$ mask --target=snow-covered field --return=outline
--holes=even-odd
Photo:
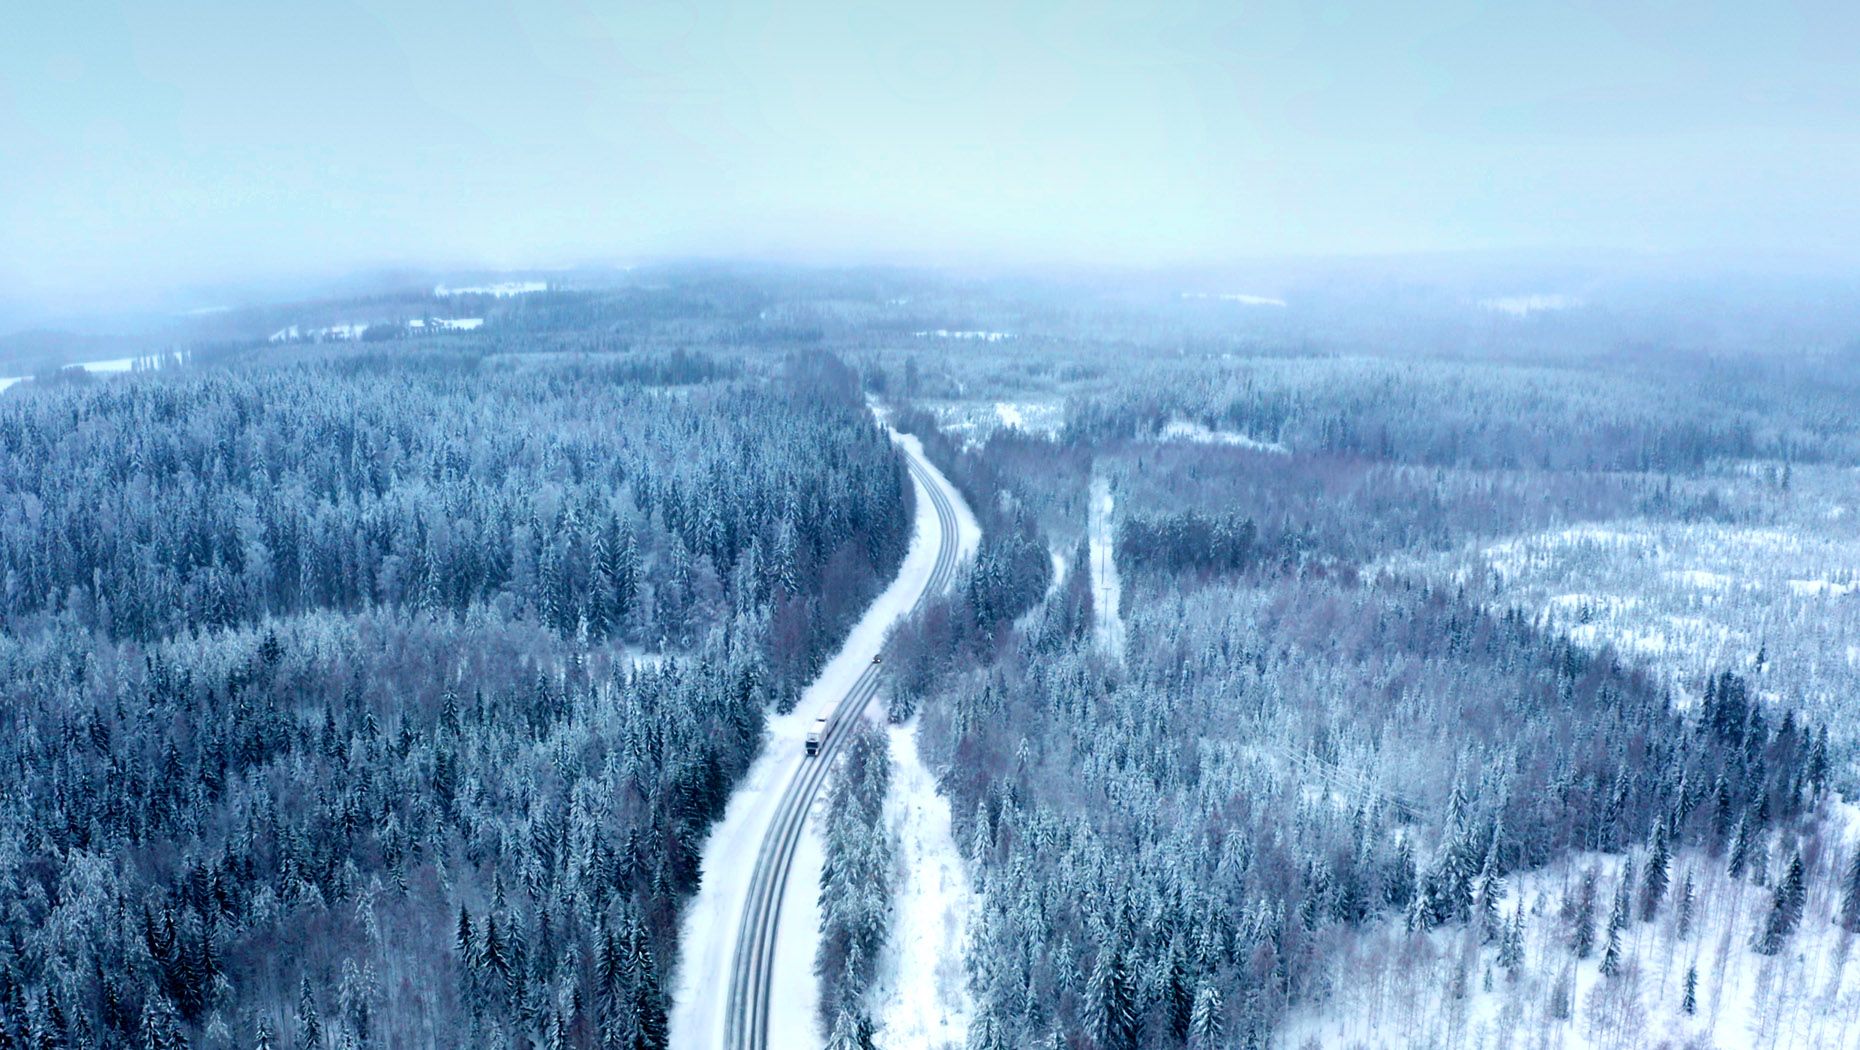
[[[1201,423],[1183,419],[1175,419],[1166,424],[1158,434],[1159,439],[1166,442],[1227,445],[1259,451],[1285,454],[1289,450],[1279,442],[1261,441],[1245,434],[1233,431],[1213,430]]]
[[[1282,308],[1287,306],[1287,302],[1282,298],[1246,293],[1225,293],[1185,292],[1180,294],[1183,300],[1210,300],[1234,303],[1251,306],[1277,307]]]
[[[949,402],[934,406],[940,429],[958,435],[966,446],[972,448],[984,443],[998,430],[1018,430],[1031,435],[1055,437],[1064,426],[1064,406],[1061,401],[1045,401]]]
[[[158,355],[146,357],[126,357],[86,362],[65,366],[69,368],[78,368],[93,374],[105,375],[126,373],[142,368],[157,368],[172,359]],[[0,377],[0,392],[32,378],[28,376],[15,376],[13,377]]]
[[[982,330],[957,330],[937,329],[917,331],[913,333],[914,337],[974,341],[993,343],[1014,339],[1013,333]]]
[[[1612,979],[1600,973],[1612,897],[1625,858],[1593,855],[1575,857],[1514,879],[1498,913],[1508,921],[1520,900],[1524,910],[1523,962],[1514,978],[1499,964],[1497,943],[1484,944],[1478,932],[1458,927],[1412,935],[1396,920],[1366,932],[1333,967],[1330,997],[1295,1012],[1279,1032],[1278,1045],[1290,1048],[1419,1047],[1552,1047],[1576,1050],[1657,1046],[1851,1048],[1860,1037],[1860,965],[1850,965],[1854,937],[1835,926],[1840,868],[1856,843],[1823,850],[1810,863],[1807,906],[1800,928],[1778,956],[1759,955],[1749,945],[1768,916],[1773,888],[1791,856],[1778,844],[1767,860],[1766,886],[1729,878],[1724,859],[1693,849],[1675,855],[1667,898],[1651,923],[1634,917],[1621,935],[1621,969]],[[1559,904],[1590,868],[1599,874],[1595,949],[1586,960],[1574,959]],[[1688,874],[1696,886],[1690,932],[1679,935],[1679,897]],[[1684,1011],[1687,969],[1697,970],[1694,1014]],[[1850,811],[1831,815],[1831,824],[1851,827]]]
[[[1560,293],[1535,293],[1485,298],[1479,301],[1479,306],[1486,310],[1519,318],[1523,318],[1537,313],[1578,308],[1584,304],[1580,298]]]
[[[369,323],[347,323],[311,329],[292,324],[275,332],[267,338],[270,343],[342,341],[360,340],[373,325]],[[470,331],[480,328],[485,323],[483,318],[435,319],[430,322],[431,330]],[[405,322],[409,331],[423,331],[428,329],[428,319],[417,318]]]
[[[505,298],[547,291],[549,285],[544,281],[510,281],[491,284],[460,287],[451,287],[441,284],[434,288],[433,293],[436,297],[451,297],[469,295],[487,295],[499,298]]]
[[[294,342],[299,340],[310,341],[351,341],[361,339],[370,327],[369,323],[346,323],[324,327],[307,329],[297,325],[291,325],[279,330],[268,337],[268,341],[274,343]]]
[[[802,752],[806,730],[838,704],[881,648],[890,628],[907,613],[928,582],[939,551],[935,507],[919,483],[912,542],[897,577],[864,614],[841,649],[806,690],[790,713],[769,718],[763,750],[738,786],[724,814],[707,838],[701,861],[702,885],[681,920],[681,951],[670,1018],[671,1045],[682,1049],[720,1046],[725,1031],[728,992],[738,930],[758,850]],[[819,919],[820,867],[823,855],[817,805],[808,821],[782,903],[769,1023],[771,1045],[788,1050],[811,1050],[823,1044],[817,1025],[818,984],[812,973]],[[936,480],[957,504],[959,538],[971,552],[979,529],[952,486],[937,473]],[[910,435],[893,436],[923,463],[921,445]]]

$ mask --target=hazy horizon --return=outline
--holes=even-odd
[[[139,3],[21,10],[0,48],[0,304],[40,316],[112,299],[147,305],[191,288],[322,280],[357,271],[532,268],[670,257],[753,258],[818,263],[1173,267],[1282,256],[1579,251],[1656,258],[1785,260],[1839,270],[1855,260],[1860,210],[1849,189],[1860,174],[1860,83],[1844,65],[1860,14],[1829,3],[1708,11],[1530,3],[1495,11],[1449,2],[1411,13],[1287,4],[1241,8],[1181,2],[1141,8],[883,4],[843,13],[820,5],[361,4],[241,5],[205,0],[177,12]]]

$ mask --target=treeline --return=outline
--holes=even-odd
[[[1184,572],[1238,572],[1247,569],[1266,554],[1259,546],[1258,528],[1250,517],[1234,513],[1209,516],[1191,510],[1182,514],[1158,515],[1131,514],[1120,519],[1116,530],[1115,553],[1121,571],[1152,571],[1172,574]]]
[[[846,750],[831,778],[824,831],[824,862],[820,886],[821,919],[815,969],[821,983],[820,1011],[830,1050],[858,1050],[871,1045],[875,1027],[864,1000],[872,985],[879,953],[891,930],[893,869],[896,847],[885,821],[884,802],[892,778],[887,736],[876,724],[861,719],[849,728]]]
[[[904,470],[837,361],[797,360],[670,396],[616,385],[594,365],[532,362],[430,372],[344,353],[336,363],[19,392],[0,403],[9,598],[0,645],[0,759],[13,789],[0,793],[0,1046],[662,1046],[679,903],[696,887],[701,840],[759,746],[766,709],[794,690],[902,554],[911,514]],[[630,545],[633,601],[602,632],[595,609],[611,580],[602,555]],[[316,556],[323,530],[347,543]]]
[[[1492,469],[1605,470],[1691,474],[1716,461],[1762,457],[1782,460],[1851,462],[1860,455],[1860,434],[1823,416],[1834,408],[1826,392],[1789,376],[1752,385],[1750,377],[1725,365],[1723,382],[1713,383],[1699,373],[1715,371],[1711,362],[1689,361],[1644,371],[1542,368],[1500,363],[1312,357],[1247,359],[1182,365],[1167,363],[1136,370],[1112,390],[1068,399],[1066,434],[1081,443],[1154,438],[1172,421],[1183,420],[1296,449],[1434,466]],[[1802,412],[1778,411],[1793,398]]]

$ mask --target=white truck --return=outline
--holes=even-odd
[[[816,720],[808,731],[805,740],[805,752],[808,757],[813,757],[817,755],[826,737],[828,725],[827,719],[821,718]]]

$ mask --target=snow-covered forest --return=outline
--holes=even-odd
[[[822,355],[770,356],[742,366],[688,356],[569,361],[466,351],[404,359],[375,351],[99,382],[29,383],[0,399],[0,697],[0,1044],[12,1046],[662,1046],[678,904],[695,884],[701,839],[759,745],[764,714],[788,705],[901,557],[911,510],[905,473],[843,364]]]
[[[878,354],[879,386],[935,391],[923,404],[949,440],[929,445],[1002,526],[1081,564],[1111,489],[1126,645],[1119,660],[1092,641],[1092,587],[1014,587],[1013,617],[991,616],[987,603],[930,612],[915,629],[897,700],[922,720],[921,747],[945,790],[980,899],[968,964],[978,1007],[970,1047],[1061,1047],[1837,1045],[1860,988],[1845,979],[1860,842],[1842,795],[1852,782],[1853,575],[1860,562],[1847,536],[1857,488],[1852,364],[1839,356],[1809,370],[1765,360],[1667,357],[1568,363],[1194,354],[1143,361],[1055,352],[1044,362],[1023,351],[1014,360]],[[1008,576],[977,570],[970,595]]]
[[[1839,348],[1784,359],[1757,346],[1773,319],[1695,334],[1673,319],[1561,307],[1552,332],[1528,313],[1462,323],[1428,313],[1379,350],[1352,319],[1286,301],[1242,324],[1211,301],[1056,283],[965,283],[903,272],[672,268],[491,291],[426,289],[213,317],[213,338],[144,349],[169,365],[117,374],[39,368],[0,398],[0,1046],[664,1047],[687,937],[733,935],[730,922],[685,923],[709,865],[754,859],[713,830],[802,716],[795,706],[908,561],[935,559],[904,456],[880,420],[916,441],[980,526],[947,590],[927,594],[869,667],[890,726],[850,723],[814,810],[812,998],[774,1045],[1032,1047],[1836,1045],[1860,1002],[1849,946],[1860,925],[1860,828],[1853,823],[1860,591],[1860,368]],[[1609,327],[1672,345],[1642,354],[1588,349]],[[293,324],[302,332],[367,325],[365,339],[266,339]]]

